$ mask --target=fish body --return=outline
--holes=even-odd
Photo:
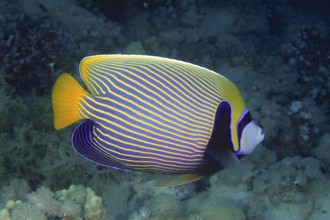
[[[174,174],[187,175],[173,184],[183,183],[216,173],[226,167],[240,163],[238,159],[247,153],[251,153],[255,146],[263,140],[263,135],[260,128],[254,123],[239,91],[233,83],[223,76],[205,68],[185,62],[160,57],[136,55],[97,55],[84,58],[80,64],[80,74],[88,90],[84,90],[75,79],[65,73],[58,78],[53,88],[52,99],[55,129],[61,129],[78,121],[82,121],[74,130],[72,136],[72,145],[76,152],[85,158],[103,166],[130,171],[153,171]]]

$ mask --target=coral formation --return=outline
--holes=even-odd
[[[200,219],[206,220],[207,219],[218,219],[229,220],[233,219],[242,220],[247,219],[242,209],[230,201],[223,200],[220,195],[218,198],[207,193],[205,193],[190,199],[187,203],[187,213],[191,213],[188,218],[189,220]]]
[[[0,155],[0,183],[4,177],[6,170],[5,169],[5,165],[4,160]]]
[[[329,73],[330,69],[329,4],[326,0],[311,3],[306,1],[235,1],[171,0],[103,1],[83,0],[63,1],[21,0],[16,1],[0,0],[0,61],[0,146],[0,220],[21,219],[29,214],[30,219],[84,218],[89,219],[165,219],[238,219],[329,219],[330,194],[324,190],[330,187],[330,157],[329,150],[330,130]],[[232,80],[240,89],[253,118],[261,124],[266,133],[265,140],[252,154],[242,159],[246,172],[238,175],[227,170],[208,178],[186,185],[164,189],[155,188],[153,176],[136,173],[125,173],[98,167],[77,156],[70,146],[70,135],[72,128],[56,133],[52,126],[52,116],[50,100],[51,86],[57,75],[64,71],[77,74],[78,63],[84,56],[103,53],[130,53],[149,54],[175,58],[211,68]],[[97,189],[96,194],[104,198],[97,197],[91,189]],[[86,188],[80,185],[87,185],[92,188]]]
[[[77,185],[71,185],[68,189],[62,190],[54,193],[49,189],[45,187],[41,187],[35,191],[27,194],[24,199],[20,200],[8,200],[5,208],[0,211],[0,215],[1,219],[12,220],[28,219],[39,220],[44,220],[55,217],[59,217],[65,219],[72,219],[101,220],[105,219],[105,211],[101,198],[95,195],[94,191],[90,188]]]
[[[299,204],[304,203],[309,199],[306,195],[307,187],[310,182],[323,176],[320,170],[321,166],[319,161],[311,157],[303,158],[297,156],[290,158],[286,158],[279,162],[271,165],[265,169],[255,173],[251,181],[251,188],[255,193],[266,194],[270,202],[276,205],[282,202]],[[278,172],[277,175],[269,175],[269,173],[275,173]]]
[[[84,218],[87,220],[91,220],[104,219],[105,215],[105,211],[103,207],[102,200],[101,198],[95,195],[94,191],[90,188],[86,188],[86,200],[84,206]]]
[[[330,141],[330,133],[326,133],[320,138],[318,146],[312,150],[312,155],[319,159],[322,163],[323,167],[327,173],[328,172],[330,171],[330,155],[329,151]]]
[[[59,177],[74,167],[77,171],[71,176],[76,179],[76,183],[87,177],[85,172],[79,172],[80,167],[79,162],[71,150],[69,142],[62,142],[70,134],[66,132],[59,134],[53,134],[52,124],[48,123],[52,121],[51,117],[49,101],[47,97],[41,98],[37,98],[27,103],[22,98],[10,99],[7,96],[0,105],[0,114],[4,116],[0,120],[1,121],[0,128],[0,143],[3,146],[0,150],[3,160],[7,161],[6,168],[13,176],[23,172],[27,179],[37,176],[48,180],[50,185],[54,183],[64,186],[66,180],[62,179],[63,183]],[[53,182],[54,178],[58,180]],[[15,160],[9,159],[14,157]],[[28,122],[25,118],[29,118]],[[43,151],[38,150],[43,148]]]
[[[25,15],[20,17],[19,13],[13,16],[7,16],[2,22],[8,23],[3,28],[3,33],[0,48],[1,46],[2,53],[0,53],[0,58],[3,62],[2,68],[8,73],[5,77],[6,82],[17,92],[24,94],[32,92],[31,86],[35,81],[39,82],[38,85],[34,85],[33,90],[38,94],[44,94],[50,86],[53,80],[54,74],[61,66],[65,66],[63,61],[66,60],[66,51],[71,50],[66,43],[65,45],[64,33],[59,30],[59,26],[47,17],[35,19]],[[14,11],[18,9],[10,9]],[[21,77],[23,73],[25,77]],[[41,53],[38,51],[44,51]]]

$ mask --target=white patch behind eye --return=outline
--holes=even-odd
[[[260,142],[262,142],[264,138],[264,134],[262,133],[262,129],[255,124],[254,121],[251,121],[250,123],[246,125],[242,132],[242,134],[240,142],[240,150],[238,154],[241,155],[241,154],[245,155],[246,154],[250,154]]]

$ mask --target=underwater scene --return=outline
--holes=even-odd
[[[330,2],[323,0],[306,1],[266,0],[127,0],[0,0],[0,220],[328,220],[330,216]]]

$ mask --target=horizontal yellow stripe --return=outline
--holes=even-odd
[[[129,106],[117,101],[117,100],[106,97],[98,97],[98,99],[104,100],[110,102],[111,102],[124,108],[127,110],[132,112],[138,115],[159,125],[170,129],[171,130],[176,130],[179,128],[171,126],[170,124],[173,124],[182,128],[183,129],[187,130],[189,131],[180,130],[179,132],[183,133],[183,134],[199,136],[197,135],[206,136],[210,133],[211,127],[209,126],[208,128],[200,129],[194,129],[192,126],[190,127],[185,126],[181,124],[175,123],[177,122],[172,122],[160,115],[155,115],[156,117],[165,121],[167,122],[165,124],[161,121],[149,116],[150,115],[144,114]],[[144,121],[142,121],[142,123],[148,126],[152,126],[156,128],[154,129],[160,130],[166,132],[170,132],[167,130],[165,130]],[[131,119],[136,119],[136,118],[130,115],[129,115]],[[102,104],[98,102],[101,105],[105,107],[108,105]],[[114,93],[114,96],[118,97],[118,95]],[[177,133],[172,133],[171,131],[171,134],[176,134],[177,136]]]
[[[97,126],[99,126],[101,125],[97,122],[95,122],[96,126],[93,126],[93,135],[92,137],[88,137],[92,142],[93,145],[97,147],[98,148],[94,148],[98,153],[102,154],[105,158],[109,158],[109,159],[121,164],[125,166],[126,166],[130,165],[122,161],[120,157],[117,157],[108,153],[110,152],[108,151],[119,154],[117,153],[119,152],[114,151],[109,148],[103,146],[99,141],[97,137],[97,133],[96,132]]]
[[[219,86],[219,79],[220,75],[213,72],[204,68],[200,67],[200,71],[195,67],[191,67],[192,69],[179,70],[178,68],[172,65],[166,64],[142,64],[144,65],[138,64],[133,64],[135,65],[144,68],[148,66],[158,69],[161,69],[166,72],[165,76],[170,78],[170,74],[176,77],[186,79],[182,81],[188,87],[196,91],[194,92],[203,98],[200,101],[204,102],[208,100],[214,103],[214,101],[219,102],[219,96],[222,92],[221,86]],[[118,66],[118,69],[123,69],[122,65],[112,64],[104,63],[109,69],[109,71]],[[203,95],[206,89],[214,91],[208,91],[208,95]],[[193,85],[201,90],[198,91],[194,88],[190,87]],[[210,82],[214,86],[210,87]],[[206,74],[200,74],[201,71]],[[191,95],[195,95],[194,93],[190,93]],[[187,84],[187,80],[189,83],[191,84]],[[218,88],[218,92],[216,89],[214,88]],[[129,68],[134,68],[134,66]],[[188,89],[184,91],[189,91]],[[172,78],[173,80],[178,81]]]
[[[195,157],[195,153],[199,154],[201,153],[203,154],[205,150],[205,146],[201,146],[200,150],[195,150],[194,148],[190,147],[183,147],[182,145],[178,145],[178,148],[169,147],[168,145],[159,144],[152,142],[145,141],[131,136],[129,136],[115,130],[111,130],[112,132],[116,134],[124,137],[130,140],[139,142],[153,146],[157,147],[156,148],[148,147],[143,147],[142,145],[127,141],[117,138],[113,138],[113,140],[115,140],[121,143],[128,145],[130,145],[148,150],[152,150],[162,152],[164,152],[176,155],[182,156],[186,156],[191,157],[189,156]],[[106,130],[109,131],[107,127],[101,124],[100,126]],[[168,151],[165,149],[176,151],[171,153],[172,152]],[[184,153],[184,154],[177,153],[177,151]],[[185,149],[180,149],[183,148]],[[163,149],[164,149],[166,150],[162,150]]]
[[[173,71],[177,70],[177,69],[184,73],[190,72],[189,73],[191,74],[186,74],[187,78],[194,81],[195,83],[200,85],[199,88],[203,88],[202,90],[203,92],[207,92],[209,94],[213,94],[213,96],[217,97],[221,94],[219,94],[219,89],[222,87],[218,84],[220,83],[215,83],[214,79],[211,80],[207,77],[212,73],[208,70],[204,69],[198,70],[195,68],[191,68],[179,65],[178,65],[172,64],[174,65],[170,65],[175,69]]]
[[[162,123],[152,118],[140,113],[141,112],[134,111],[132,112],[138,113],[142,116],[146,118],[150,119],[161,126],[163,126],[171,129],[172,131],[164,129],[160,127],[153,124],[148,123],[145,121],[135,117],[129,114],[128,113],[116,108],[100,102],[90,97],[85,97],[88,99],[94,104],[98,106],[101,106],[110,110],[112,110],[126,116],[126,117],[131,119],[137,122],[139,122],[139,124],[148,126],[156,130],[172,135],[186,139],[191,139],[186,136],[181,135],[184,134],[195,137],[194,138],[190,140],[195,140],[199,137],[200,138],[204,138],[204,137],[209,135],[210,133],[211,132],[207,131],[191,129],[187,128],[191,131],[187,132],[178,128],[173,127],[169,126],[168,127],[166,123]],[[127,106],[117,102],[114,100],[109,100],[109,98],[105,98],[99,97],[99,99],[101,99],[109,101],[122,106],[127,107]],[[97,111],[103,114],[108,115],[112,117],[113,115],[108,113],[107,111],[99,110],[97,110],[99,109],[94,107],[93,109],[98,109],[95,111]],[[123,121],[127,124],[130,122],[126,123],[127,121],[123,119]],[[122,118],[120,117],[118,116],[118,118]],[[149,131],[148,129],[145,130]],[[211,130],[210,127],[209,130]],[[182,127],[184,126],[179,126]],[[174,131],[176,132],[171,132]]]
[[[124,165],[130,166],[132,165],[126,162],[135,163],[144,163],[148,164],[153,163],[157,164],[168,165],[168,163],[178,162],[178,163],[182,165],[179,167],[186,167],[183,165],[190,166],[196,164],[198,164],[202,159],[201,157],[197,158],[190,158],[185,160],[184,158],[176,157],[172,157],[164,156],[163,154],[159,154],[151,152],[142,152],[132,149],[125,148],[121,147],[118,145],[105,141],[100,137],[98,136],[97,132],[101,133],[103,135],[101,130],[97,128],[96,127],[96,131],[94,133],[94,143],[97,143],[99,149],[103,149],[103,152],[99,152],[101,153],[107,158],[115,158],[115,160],[121,161],[125,161]],[[103,146],[103,144],[98,140],[102,140],[105,143],[112,147],[126,151],[134,152],[143,154],[143,156],[140,156],[133,154],[122,153],[111,148]],[[135,158],[152,159],[150,160],[138,160],[128,159],[129,157],[131,158]],[[172,160],[168,160],[153,156],[158,156],[167,158],[171,158]],[[112,154],[116,154],[122,156],[124,157],[118,157]],[[174,158],[175,161],[173,161]],[[154,160],[156,161],[151,161]]]
[[[169,174],[176,174],[183,173],[192,172],[200,165],[198,164],[187,167],[181,167],[183,168],[165,166],[153,165],[148,165],[136,167],[133,169],[137,171],[148,172],[157,172]]]
[[[173,145],[181,146],[182,148],[186,148],[190,149],[189,147],[185,147],[181,144],[197,146],[195,144],[180,139],[176,139],[175,137],[164,135],[154,132],[145,128],[129,122],[120,117],[98,109],[91,105],[87,102],[83,100],[84,105],[88,107],[88,108],[83,107],[84,111],[88,113],[89,117],[93,117],[94,119],[99,121],[102,122],[106,122],[124,130],[126,130],[130,132],[139,136],[154,140],[157,142],[161,142]],[[100,117],[92,113],[87,109],[91,109],[93,110],[93,111],[101,113],[114,118],[126,124],[128,126],[127,127],[114,122],[107,119],[103,117]],[[142,130],[148,133],[150,133],[150,135],[145,135],[147,134],[137,132],[130,129],[128,129],[132,127],[137,128],[137,129]],[[203,139],[201,138],[189,138],[185,137],[185,139],[188,139],[195,142],[199,141],[203,141]],[[176,142],[169,142],[158,138],[154,138],[154,136],[156,136],[168,139],[175,141]],[[110,129],[105,126],[103,126],[109,130],[110,130],[114,132],[118,132],[118,131],[111,129]]]
[[[146,67],[139,67],[144,69],[145,71],[140,70],[136,68],[132,67],[131,69],[133,69],[137,72],[141,73],[142,74],[150,79],[150,81],[148,80],[145,81],[149,86],[154,88],[167,96],[171,98],[170,99],[174,100],[177,104],[182,106],[184,108],[188,108],[180,103],[182,103],[182,101],[177,99],[167,92],[158,87],[157,87],[152,83],[150,83],[152,79],[152,81],[156,82],[161,85],[168,90],[173,94],[181,98],[185,103],[189,103],[189,105],[193,102],[195,101],[193,100],[188,101],[182,94],[178,94],[177,92],[170,88],[162,82],[161,82],[154,77],[150,76],[150,74],[146,74],[146,72],[147,71],[155,75],[157,75],[156,73]],[[209,110],[210,110],[213,108],[209,106],[214,106],[214,104],[204,105],[200,106],[200,104],[196,104],[196,102],[194,106],[197,111],[193,111],[196,112],[194,113],[203,116],[202,113],[209,114]],[[173,84],[168,81],[168,80],[163,78],[164,82],[165,80],[167,84]],[[187,111],[187,109],[183,110],[186,111]]]
[[[88,84],[85,70],[86,66],[91,66],[101,64],[107,65],[110,69],[111,66],[126,66],[124,67],[134,66],[149,65],[176,66],[185,70],[180,75],[181,77],[184,73],[186,75],[199,77],[201,76],[205,77],[210,80],[213,85],[210,89],[219,88],[216,90],[214,90],[215,94],[220,91],[222,87],[221,85],[225,80],[225,82],[229,81],[221,75],[205,68],[189,63],[177,60],[159,57],[150,56],[134,55],[98,55],[94,56],[88,57],[82,60],[80,68],[83,78],[86,82]],[[209,83],[208,83],[202,87],[209,87]],[[198,80],[198,82],[206,82],[204,81]],[[222,90],[219,94],[224,94]]]
[[[188,93],[196,99],[194,100],[198,100],[199,103],[204,103],[207,105],[214,105],[214,101],[218,101],[217,94],[218,93],[209,93],[206,95],[200,92],[205,92],[204,88],[208,86],[197,81],[193,82],[191,79],[192,75],[187,74],[184,72],[178,70],[167,65],[166,64],[166,68],[161,65],[157,64],[158,65],[149,65],[152,67],[156,67],[159,69],[163,69],[161,70],[166,71],[166,76],[172,79],[177,83],[183,88],[189,88],[195,92],[191,92],[189,89],[185,89],[185,93]],[[197,89],[192,87],[193,86],[199,88],[199,90],[195,90]],[[179,74],[175,74],[172,72],[179,72]],[[178,78],[177,80],[172,77],[173,76]],[[178,81],[180,80],[181,82]]]
[[[191,130],[193,132],[204,133],[210,133],[206,130],[210,130],[210,127],[202,126],[197,126],[191,122],[188,127],[183,124],[178,124],[177,122],[173,121],[168,118],[166,118],[154,111],[150,111],[149,109],[134,102],[132,100],[125,97],[116,93],[112,93],[112,95],[119,98],[120,99],[133,105],[140,109],[141,109],[149,113],[149,115],[153,115],[157,118],[167,121],[168,124],[173,124],[177,126],[181,127],[187,130]],[[114,99],[107,98],[107,96],[103,96],[105,97],[98,97],[98,98],[113,102],[126,108],[132,111],[141,116],[143,116],[148,119],[153,121],[156,123],[164,125],[152,117],[149,117],[148,115],[140,113],[140,112],[126,105],[121,103]],[[194,129],[194,127],[196,127],[200,128],[200,130]],[[103,82],[102,80],[97,78],[98,81]],[[169,126],[168,126],[170,128],[174,128]]]
[[[104,95],[106,94],[106,90],[105,92],[104,89],[98,84],[100,83],[95,81],[95,79],[94,81],[92,77],[89,77],[90,84],[89,82],[90,87],[89,89],[94,92],[91,94],[100,95]],[[107,87],[105,83],[101,81],[100,80],[101,85],[102,83],[104,87]]]
[[[196,154],[203,154],[205,150],[205,147],[203,150],[197,151],[192,150],[194,149],[188,149],[191,151],[183,150],[176,148],[169,147],[165,145],[161,145],[152,143],[145,141],[138,141],[145,144],[155,145],[153,146],[157,146],[160,148],[155,148],[143,146],[141,144],[137,144],[132,142],[126,141],[122,139],[112,136],[103,132],[99,132],[112,140],[117,141],[125,145],[129,145],[137,147],[141,149],[156,151],[179,156],[186,157],[196,157]],[[176,152],[167,151],[166,149],[175,151]],[[133,138],[130,137],[131,140],[135,140],[134,136]],[[145,151],[136,151],[142,153]],[[110,142],[108,142],[105,140],[103,141],[105,141],[110,144]],[[101,127],[105,128],[105,127],[101,125]],[[177,151],[181,152],[183,153],[178,153]],[[125,137],[128,137],[126,136],[122,135]],[[149,154],[153,154],[155,153],[151,153]]]
[[[127,83],[119,79],[118,80],[119,82],[133,90],[138,94],[140,94],[155,102],[156,103],[171,112],[174,112],[181,117],[194,122],[205,121],[205,118],[209,119],[213,117],[210,115],[204,115],[204,117],[200,117],[196,115],[194,115],[190,112],[180,108],[167,100],[163,97],[139,82],[134,80],[130,77],[128,77],[124,74],[119,71],[112,70],[112,72],[114,72],[126,79],[126,80],[131,82],[139,86],[147,91],[151,93],[163,101],[163,102],[168,104],[173,107],[173,108],[171,108],[166,105],[165,105],[154,97],[147,94],[137,89],[130,84]],[[104,71],[108,69],[104,67],[103,68],[99,67],[99,68],[95,69],[109,76],[113,76],[106,71]],[[134,72],[126,70],[125,72],[130,74],[146,82],[143,78],[134,73]],[[182,114],[179,112],[174,111],[174,108],[177,109],[183,112],[186,114]],[[191,116],[192,117],[188,117],[187,115]],[[100,70],[100,68],[103,69],[103,70]]]
[[[103,80],[106,80],[115,88],[128,95],[153,108],[165,115],[169,116],[169,117],[181,122],[181,124],[186,124],[190,126],[193,126],[198,128],[202,128],[202,129],[209,125],[210,120],[213,121],[213,118],[210,117],[208,120],[206,116],[205,118],[206,119],[202,121],[198,120],[199,121],[193,120],[191,118],[187,121],[177,117],[176,116],[165,111],[155,106],[136,95],[125,90],[108,80],[109,77],[107,77]],[[147,109],[142,106],[138,105],[139,107],[148,112],[151,114],[155,114],[154,111],[151,111]],[[124,82],[122,81],[115,76],[113,75],[108,75],[110,76],[116,80],[121,82],[122,83]],[[198,124],[201,124],[201,126],[199,126],[193,123],[192,123],[188,121],[193,121]],[[94,75],[98,75],[97,73],[91,70],[90,71],[93,72],[93,76],[94,78],[95,76]],[[130,101],[130,103],[137,105],[136,103]],[[209,122],[207,123],[203,122],[203,121],[207,120]],[[110,89],[108,86],[108,91],[110,91]],[[129,100],[130,99],[125,99],[125,101]]]
[[[183,109],[178,106],[180,105],[175,105],[167,99],[162,96],[144,85],[119,72],[115,71],[113,72],[115,72],[122,76],[129,81],[136,84],[141,87],[148,91],[160,99],[165,103],[170,104],[171,108],[166,105],[165,105],[154,97],[147,94],[137,89],[130,84],[128,84],[125,82],[119,79],[117,80],[119,81],[124,85],[135,91],[137,93],[141,94],[146,97],[150,99],[161,106],[165,108],[171,112],[174,112],[181,117],[196,122],[195,118],[200,121],[204,121],[207,118],[211,118],[211,116],[207,114],[203,115],[203,117],[201,117],[196,114],[199,111],[194,112],[194,116],[190,111],[190,109]],[[185,112],[185,114],[183,114],[174,110],[174,108],[179,110]],[[127,71],[127,73],[130,73],[137,76],[136,74],[130,71]],[[186,114],[192,116],[187,118]],[[137,97],[133,94],[132,95],[133,97]]]

